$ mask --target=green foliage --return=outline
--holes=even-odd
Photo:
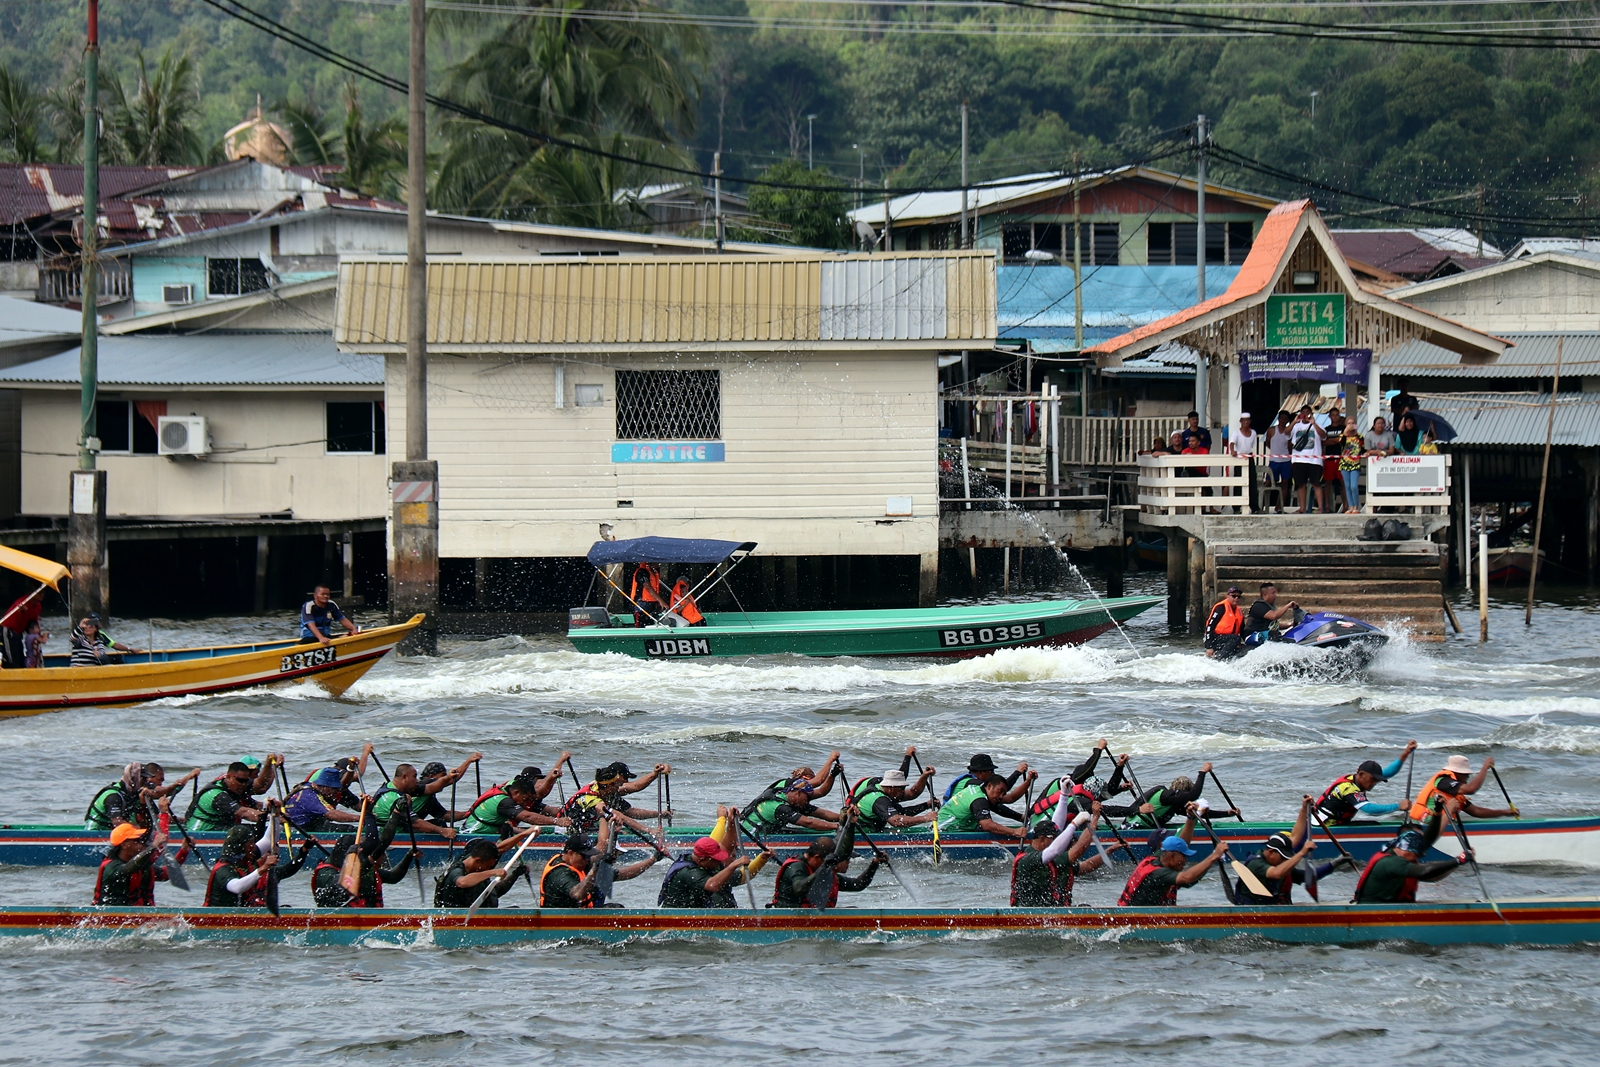
[[[195,125],[200,103],[196,69],[187,50],[175,56],[173,47],[166,48],[153,72],[149,69],[142,49],[136,53],[137,76],[130,91],[113,75],[108,84],[110,103],[105,124],[105,143],[101,157],[105,162],[135,165],[196,164],[207,162],[208,152]]]
[[[369,122],[365,117],[357,86],[347,82],[344,92],[345,115],[341,126],[333,116],[310,103],[279,102],[273,109],[292,137],[292,163],[307,165],[336,165],[342,169],[334,180],[341,187],[379,197],[400,198],[407,166],[407,133],[405,121],[397,114]]]
[[[852,228],[845,216],[851,205],[848,194],[842,190],[777,188],[768,186],[751,186],[748,207],[757,220],[752,228],[769,232],[776,231],[785,242],[805,247],[836,249],[849,247]],[[766,169],[762,177],[770,181],[810,186],[841,186],[841,179],[824,169],[808,170],[799,160],[783,160]],[[762,222],[774,224],[768,227],[761,227]]]

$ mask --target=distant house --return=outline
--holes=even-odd
[[[649,185],[619,195],[631,199],[651,220],[649,233],[664,234],[705,236],[713,232],[716,208],[714,192],[693,181]],[[742,221],[749,216],[748,197],[725,188],[721,192],[721,203],[724,219],[730,223]]]
[[[1374,279],[1389,275],[1413,282],[1456,274],[1498,262],[1502,257],[1500,250],[1470,231],[1457,228],[1420,228],[1416,229],[1341,229],[1331,230],[1340,250],[1358,277],[1365,274]]]

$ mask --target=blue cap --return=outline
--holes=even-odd
[[[1161,848],[1162,852],[1177,852],[1187,856],[1192,856],[1196,853],[1184,839],[1176,835],[1169,835],[1162,841]]]
[[[327,788],[341,788],[342,774],[334,768],[329,767],[318,771],[312,780],[312,786]]]

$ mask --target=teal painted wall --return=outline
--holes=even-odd
[[[193,286],[193,296],[196,302],[206,298],[206,259],[202,256],[147,257],[135,256],[132,263],[133,285],[133,298],[136,304],[163,304],[162,286],[187,283]]]

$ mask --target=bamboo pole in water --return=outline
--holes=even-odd
[[[1538,570],[1540,563],[1540,548],[1544,507],[1546,498],[1553,433],[1553,423],[1560,380],[1564,337],[1558,337],[1557,355],[1547,420],[1547,436],[1544,448],[1540,488],[1535,521],[1535,529],[1531,555],[1530,572],[1525,609],[1525,625],[1530,625]]]
[[[1478,546],[1479,588],[1480,642],[1486,642],[1488,638],[1488,587],[1489,583],[1488,546],[1488,536],[1486,531],[1480,533]]]

